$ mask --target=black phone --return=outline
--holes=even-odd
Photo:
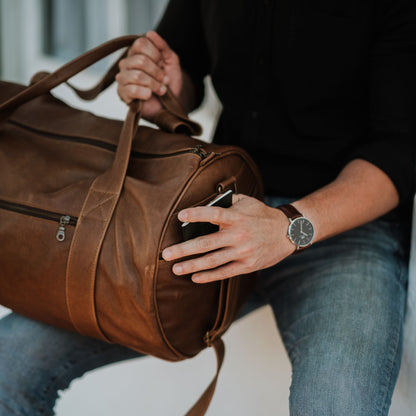
[[[206,222],[198,222],[194,223],[186,222],[182,224],[182,232],[184,241],[192,239],[200,236],[209,234],[218,231],[219,229],[218,225],[213,224]],[[224,208],[229,208],[232,204],[232,197],[233,191],[229,190],[222,194],[221,194],[204,206],[218,206]]]

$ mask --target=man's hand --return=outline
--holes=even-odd
[[[199,257],[177,263],[173,267],[173,272],[177,275],[185,275],[192,274],[192,280],[196,283],[204,283],[249,273],[269,267],[279,262],[292,253],[296,247],[287,239],[288,220],[279,209],[272,208],[253,198],[243,195],[233,195],[233,206],[227,209],[216,207],[198,207],[182,210],[178,216],[179,220],[185,222],[209,222],[218,225],[220,229],[218,232],[187,241],[164,249],[162,255],[165,260],[170,261],[197,254],[202,254]]]
[[[178,56],[156,32],[150,31],[143,37],[138,38],[129,49],[128,56],[119,63],[120,72],[116,76],[118,87],[117,91],[121,99],[128,104],[135,99],[145,100],[142,114],[145,119],[152,121],[153,117],[160,111],[161,105],[156,96],[163,96],[166,92],[166,86],[168,85],[175,96],[179,96],[183,85],[183,77]]]

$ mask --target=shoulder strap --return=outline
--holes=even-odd
[[[213,380],[193,407],[187,412],[185,416],[201,416],[205,414],[208,408],[214,394],[218,378],[223,362],[225,354],[225,349],[224,344],[221,338],[217,338],[212,344],[216,354],[217,360],[217,370]]]

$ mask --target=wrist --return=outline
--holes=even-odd
[[[268,207],[271,212],[270,216],[274,218],[273,224],[271,225],[270,232],[270,238],[274,241],[273,245],[275,248],[275,252],[278,257],[276,263],[289,256],[295,252],[296,248],[294,244],[290,241],[287,235],[288,227],[288,219],[284,213],[280,210],[273,207]]]

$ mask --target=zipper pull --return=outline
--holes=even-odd
[[[202,161],[203,160],[208,156],[208,153],[203,149],[202,145],[196,145],[196,146],[193,151],[196,154],[201,157]]]
[[[56,235],[56,239],[60,242],[64,241],[65,239],[65,226],[68,225],[71,219],[71,217],[66,215],[67,216],[61,216],[59,224],[60,224]]]
[[[208,163],[215,157],[219,155],[218,153],[210,152],[205,154],[207,155],[201,160],[200,165],[201,166],[202,166]]]

